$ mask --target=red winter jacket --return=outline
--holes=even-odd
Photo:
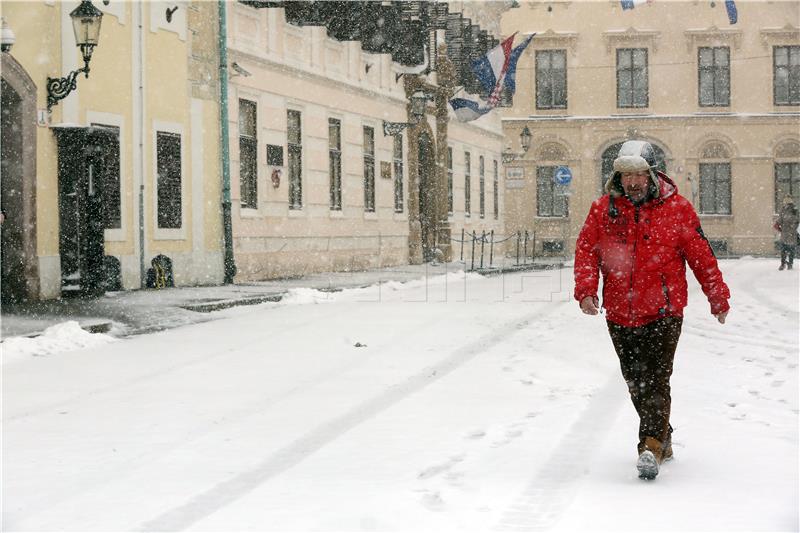
[[[597,296],[599,270],[603,276],[603,304],[609,321],[627,327],[637,327],[666,316],[680,316],[687,303],[686,263],[688,263],[711,304],[711,314],[717,314],[728,310],[729,289],[724,282],[715,257],[702,231],[699,220],[691,204],[679,194],[673,181],[664,174],[659,172],[660,196],[635,207],[618,187],[594,202],[577,240],[574,266],[575,286],[574,296],[579,302],[588,296]],[[617,217],[609,215],[609,203],[613,195]]]

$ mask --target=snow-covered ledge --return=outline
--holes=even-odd
[[[578,33],[572,32],[554,32],[551,28],[544,32],[537,32],[535,37],[531,44],[534,49],[565,49],[569,50],[571,56],[575,56],[577,49]]]

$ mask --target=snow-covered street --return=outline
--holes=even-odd
[[[719,325],[690,273],[690,298],[672,380],[675,457],[652,483],[636,478],[637,421],[602,317],[583,316],[572,298],[572,268],[487,277],[459,272],[418,281],[331,292],[295,289],[283,301],[216,312],[216,320],[153,334],[115,340],[76,350],[35,356],[7,342],[3,346],[2,529],[96,531],[423,531],[545,530],[566,531],[794,531],[798,530],[798,271],[777,272],[778,260],[745,258],[720,262],[733,296],[727,324]]]

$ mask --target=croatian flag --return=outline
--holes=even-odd
[[[738,17],[738,12],[734,0],[725,0],[725,4],[730,24],[732,25],[737,23]]]
[[[623,10],[627,10],[634,9],[635,6],[651,2],[653,0],[621,0],[621,5]]]
[[[515,74],[517,62],[520,56],[532,39],[535,34],[531,35],[516,47],[512,48],[515,34],[503,41],[481,58],[473,61],[472,68],[477,78],[489,94],[488,103],[490,108],[496,107],[499,102],[501,93],[504,87],[508,89],[513,96],[515,89]]]
[[[461,122],[469,122],[478,118],[492,110],[490,107],[481,107],[479,103],[475,101],[463,98],[454,98],[450,100],[450,104],[453,109],[457,119]]]

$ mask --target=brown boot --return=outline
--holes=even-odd
[[[671,435],[673,430],[670,425],[669,431],[663,445],[663,460],[666,461],[673,459],[673,452],[671,439]]]
[[[637,468],[639,472],[639,477],[643,479],[652,480],[658,475],[659,469],[659,465],[664,461],[664,449],[661,442],[652,437],[646,437],[644,442],[639,444],[639,448],[640,454],[637,463]]]

